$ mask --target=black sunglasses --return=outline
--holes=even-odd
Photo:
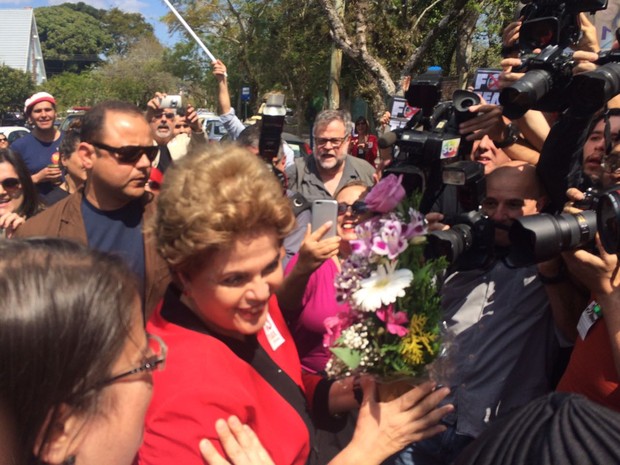
[[[132,146],[114,147],[98,142],[88,142],[93,146],[107,151],[114,154],[117,159],[120,163],[132,164],[137,162],[145,154],[151,163],[154,160],[158,154],[159,148],[158,146]]]
[[[5,142],[9,140],[5,137],[1,137],[0,140],[0,142]]]
[[[348,204],[343,202],[342,203],[338,203],[337,208],[338,215],[343,215],[350,209],[354,215],[359,215],[368,212],[368,208],[364,201],[356,201],[352,204]]]
[[[19,188],[21,183],[20,183],[19,179],[15,178],[6,178],[0,182],[4,190],[8,191],[9,190],[13,190]]]

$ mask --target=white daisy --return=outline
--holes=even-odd
[[[411,283],[413,279],[413,273],[408,269],[395,270],[396,264],[396,260],[386,265],[379,265],[377,271],[372,272],[371,276],[365,279],[360,282],[360,289],[355,292],[352,296],[356,306],[363,311],[375,311],[384,305],[388,305],[395,302],[397,298],[405,296],[405,290]]]

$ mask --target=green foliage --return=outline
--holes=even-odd
[[[251,85],[253,100],[250,107],[257,109],[262,95],[271,90],[283,90],[287,96],[287,106],[300,110],[296,113],[303,117],[306,107],[315,95],[325,93],[330,47],[326,47],[325,38],[329,32],[319,7],[313,0],[275,0],[231,1],[221,5],[216,0],[199,2],[184,0],[175,3],[182,15],[200,36],[211,51],[227,65],[229,87],[233,104],[237,101],[239,91],[242,85]],[[204,83],[202,96],[210,98],[216,87],[215,81],[201,59],[205,54],[194,46],[192,52],[176,46],[174,53],[168,55],[168,65],[175,68],[174,74],[195,75],[202,72],[199,82]],[[181,30],[177,20],[173,15],[167,15],[165,19],[171,30]],[[200,93],[195,89],[194,96]],[[188,37],[189,44],[194,42]]]
[[[156,40],[153,27],[145,19],[140,13],[126,13],[117,8],[113,8],[110,10],[102,10],[101,20],[105,25],[105,29],[112,38],[112,46],[105,54],[115,54],[124,55],[128,53],[132,46],[136,44],[143,39]]]
[[[163,54],[163,48],[157,40],[143,39],[130,48],[126,56],[115,55],[109,62],[99,67],[79,74],[66,72],[52,77],[45,83],[40,86],[40,90],[44,90],[53,94],[57,100],[60,111],[74,106],[91,106],[103,100],[112,99],[128,101],[145,108],[147,103],[157,91],[172,93],[178,92],[180,83],[178,79],[164,70],[164,64],[161,58]]]
[[[99,73],[91,71],[78,74],[67,72],[52,76],[49,80],[41,85],[38,90],[48,92],[55,96],[57,101],[58,111],[63,111],[74,106],[91,106],[98,102],[107,98],[107,95],[103,92],[104,88],[102,80]]]
[[[101,60],[100,55],[112,46],[112,37],[102,26],[98,20],[86,13],[75,10],[66,6],[57,6],[36,8],[35,13],[43,54],[45,60],[59,60],[71,62],[77,71]]]
[[[35,86],[33,82],[32,76],[28,73],[15,69],[5,65],[0,65],[0,110],[23,109],[24,102],[34,91]]]

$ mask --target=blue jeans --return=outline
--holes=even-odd
[[[382,465],[450,465],[465,447],[475,439],[473,437],[456,433],[456,427],[452,425],[447,425],[448,429],[444,432],[423,441],[411,444],[401,451],[386,460]]]

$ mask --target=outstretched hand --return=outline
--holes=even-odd
[[[222,419],[216,421],[215,428],[220,440],[221,445],[230,461],[225,459],[218,451],[208,439],[203,439],[199,445],[200,451],[205,461],[210,465],[274,465],[274,463],[269,455],[260,442],[253,430],[247,425],[242,424],[236,416],[231,416],[227,421]]]

